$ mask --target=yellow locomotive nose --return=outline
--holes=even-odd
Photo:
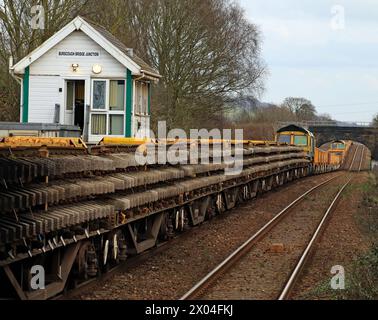
[[[313,159],[315,155],[315,138],[313,134],[308,130],[304,128],[294,125],[290,125],[285,127],[278,130],[276,136],[276,140],[278,143],[282,143],[299,147],[302,147],[305,152],[307,153],[309,158]]]

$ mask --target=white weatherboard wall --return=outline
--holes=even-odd
[[[60,103],[59,91],[58,90],[60,83],[60,77],[56,76],[30,76],[29,113],[29,122],[34,123],[54,123],[55,109],[55,105]]]
[[[92,106],[92,83],[93,79],[113,80],[126,80],[127,74],[127,69],[104,49],[93,40],[81,31],[75,31],[30,65],[29,98],[29,111],[28,122],[33,123],[55,123],[56,104],[60,105],[59,124],[69,124],[66,120],[66,81],[71,80],[81,80],[85,81],[85,105]],[[135,112],[135,82],[133,79],[132,112],[132,119],[126,121],[132,121],[131,131],[131,136],[149,137],[150,119],[149,115],[142,111],[142,115]],[[84,133],[88,131],[89,142],[96,143],[103,137],[91,135],[91,123],[85,123]],[[103,71],[99,74],[93,73],[93,65],[100,65]],[[86,55],[91,52],[92,56],[77,56],[81,51]],[[73,68],[74,63],[78,65],[78,69],[74,72]],[[126,90],[127,84],[125,85],[125,102],[128,99]],[[92,119],[91,115],[85,114],[85,119]],[[139,134],[137,133],[138,121],[141,127]],[[99,113],[99,110],[90,110],[89,113]],[[59,51],[67,55],[58,55]],[[73,52],[74,56],[66,54]],[[125,117],[129,116],[125,111]],[[143,98],[147,101],[148,97]]]
[[[60,124],[65,124],[65,99],[66,93],[65,80],[82,80],[86,81],[86,99],[85,104],[91,104],[91,79],[97,78],[106,79],[126,79],[126,68],[115,59],[100,46],[85,34],[81,31],[75,31],[33,63],[30,65],[30,82],[29,115],[29,122],[44,123],[53,123],[55,119],[55,105],[60,104]],[[59,51],[66,52],[91,52],[100,53],[99,57],[63,56],[57,55]],[[93,73],[92,69],[95,64],[101,65],[102,69],[101,73],[97,75]],[[74,63],[79,65],[78,71],[74,72],[72,66]]]
[[[125,78],[127,69],[85,34],[81,31],[75,31],[31,65],[30,70],[31,75],[52,75],[75,76],[96,76],[92,72],[92,68],[94,64],[101,64],[103,71],[98,77],[118,77]],[[58,51],[86,51],[100,52],[100,57],[58,57]],[[74,63],[79,63],[79,68],[77,72],[73,72],[72,67]]]

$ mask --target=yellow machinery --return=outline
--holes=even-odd
[[[294,125],[290,125],[277,131],[276,140],[279,143],[285,143],[289,145],[294,145],[299,147],[303,147],[304,150],[308,155],[310,159],[314,159],[315,155],[315,149],[316,144],[314,135],[308,130],[298,126]]]
[[[0,139],[0,148],[37,148],[41,147],[60,148],[76,148],[86,149],[86,145],[82,139],[78,138],[52,138],[30,137],[6,137]]]
[[[48,157],[53,154],[69,153],[82,154],[86,154],[88,149],[87,146],[83,140],[79,138],[59,138],[55,137],[51,138],[39,137],[5,137],[0,139],[0,154],[7,154],[15,152],[19,154],[34,154],[39,156]]]
[[[109,146],[110,145],[115,145],[134,146],[138,146],[143,145],[147,143],[153,143],[155,142],[151,139],[147,139],[127,138],[107,137],[105,137],[100,141],[99,145]]]
[[[239,144],[254,146],[276,145],[276,141],[254,140],[235,140],[213,139],[200,139],[196,140],[190,139],[161,139],[157,140],[151,139],[127,138],[104,137],[100,142],[99,145],[106,146],[118,145],[121,146],[138,146],[149,143],[155,144],[160,143],[166,143],[167,145],[171,145],[177,143],[185,143],[189,144],[196,143],[203,144],[207,143],[211,145],[212,144],[228,143],[232,145]]]
[[[328,164],[328,152],[323,150],[319,148],[315,148],[314,164],[316,165],[319,164]]]
[[[343,162],[348,151],[351,145],[351,141],[337,140],[336,140],[331,143],[330,148],[328,151],[328,160],[330,164],[339,164]]]

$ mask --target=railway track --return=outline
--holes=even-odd
[[[349,175],[347,182],[342,186],[325,213],[306,248],[290,276],[279,297],[278,300],[286,300],[290,298],[290,295],[302,272],[310,255],[314,248],[315,244],[322,232],[325,228],[330,216],[337,205],[337,203],[345,190],[351,183],[353,179],[353,175]],[[353,171],[355,164],[358,172],[361,171],[365,153],[367,148],[361,144],[357,149],[354,156],[349,172]],[[359,156],[357,157],[358,152]]]
[[[245,259],[255,246],[269,235],[279,224],[283,220],[290,217],[290,215],[298,205],[303,204],[308,197],[324,189],[330,184],[340,178],[345,179],[341,186],[333,197],[331,202],[322,215],[311,237],[298,261],[292,269],[286,282],[282,290],[276,297],[280,300],[288,299],[312,251],[330,216],[335,209],[340,198],[353,179],[353,171],[361,171],[365,152],[365,147],[359,144],[354,152],[350,167],[345,173],[336,176],[321,183],[307,191],[291,203],[271,220],[248,240],[236,250],[220,264],[200,281],[179,300],[192,300],[207,297],[206,294],[210,291],[235,267]]]
[[[356,172],[360,172],[363,168],[364,161],[366,152],[367,152],[367,149],[364,145],[358,144],[355,149],[354,155],[350,164],[350,165],[345,168],[347,170]]]
[[[363,145],[360,159],[359,170],[358,168],[359,173],[362,169],[362,166],[364,162],[365,159],[365,155],[366,149]]]

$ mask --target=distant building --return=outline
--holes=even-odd
[[[93,143],[100,141],[104,136],[123,137],[149,137],[151,105],[151,83],[160,79],[159,73],[134,54],[132,49],[128,48],[102,27],[82,17],[77,17],[30,54],[10,68],[12,75],[18,79],[21,85],[21,123],[38,123],[68,125],[75,125],[79,126],[86,141]]]

